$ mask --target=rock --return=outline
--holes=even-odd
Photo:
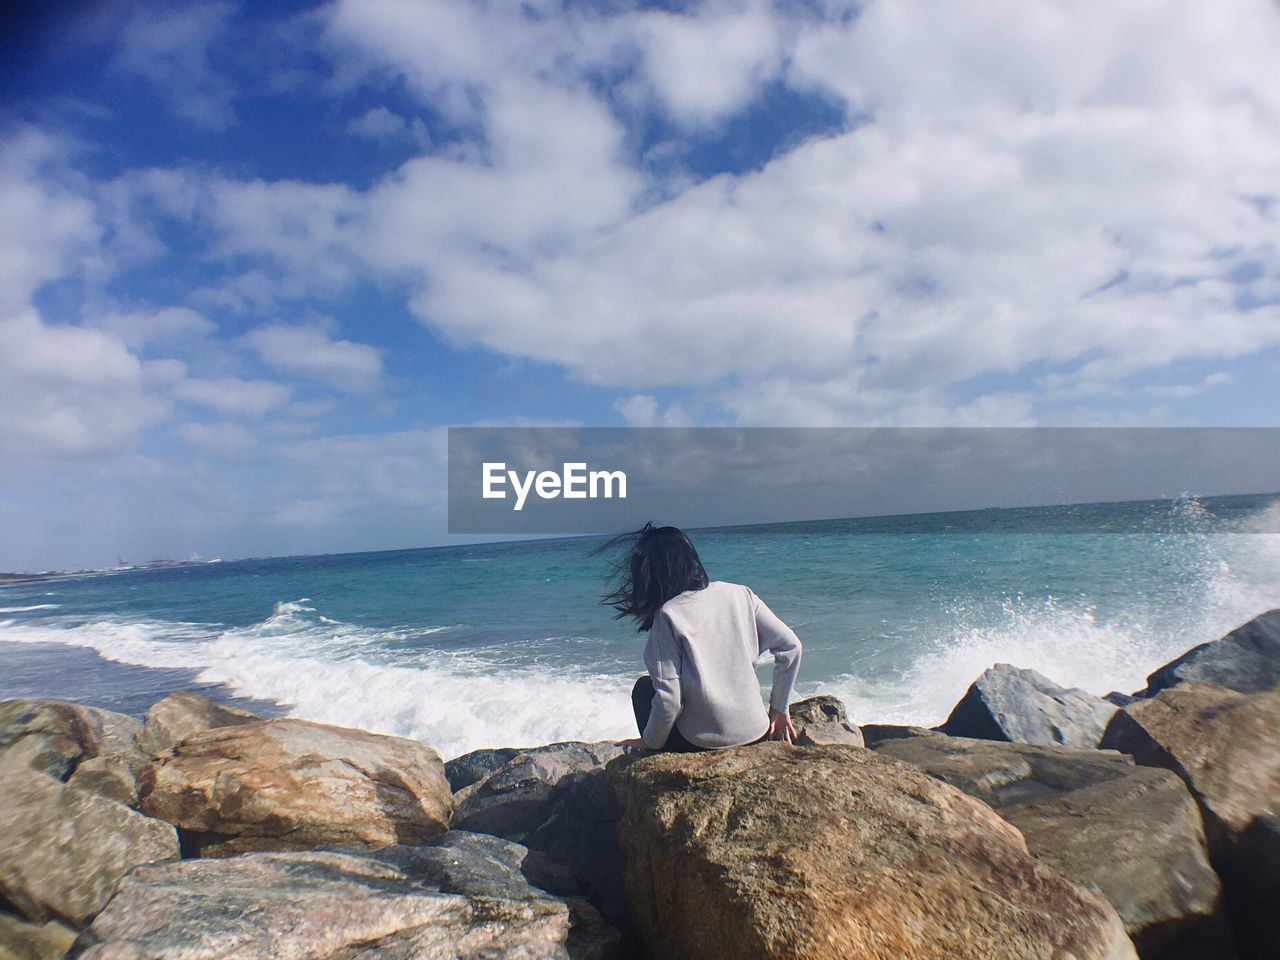
[[[1244,955],[1263,960],[1280,960],[1280,881],[1280,814],[1273,813],[1255,819],[1234,851],[1229,869],[1232,917]]]
[[[582,741],[563,741],[550,744],[519,748],[510,747],[481,749],[447,761],[445,765],[446,775],[455,793],[490,776],[518,756],[530,756],[542,754],[556,755],[563,762],[569,763],[576,769],[582,769],[602,763],[622,752],[612,741],[600,741],[593,743]]]
[[[790,705],[789,711],[793,724],[797,730],[796,744],[803,746],[822,744],[847,744],[863,746],[863,737],[858,728],[848,723],[844,705],[840,700],[832,696],[823,695],[810,698]]]
[[[547,894],[540,881],[543,874],[535,854],[522,845],[490,835],[456,830],[447,833],[428,847],[387,849],[373,854],[377,858],[396,863],[413,874],[417,882],[430,884],[443,891],[478,898],[502,897],[517,900]],[[569,908],[570,930],[566,945],[572,958],[614,957],[622,944],[619,932],[602,918],[592,905],[584,899],[571,896],[564,901]]]
[[[1211,855],[1221,866],[1255,818],[1275,811],[1280,793],[1280,689],[1249,695],[1198,682],[1184,682],[1117,712],[1103,737],[1102,746],[1129,754],[1141,765],[1168,768],[1183,779],[1202,809]]]
[[[1173,956],[1224,959],[1234,956],[1233,939],[1223,916],[1222,884],[1209,862],[1200,811],[1183,783],[1169,771],[1138,767],[1126,776],[1052,797],[1001,807],[1000,814],[1022,831],[1032,854],[1072,881],[1102,894],[1117,909],[1141,957]]]
[[[1205,838],[1198,808],[1181,780],[1167,771],[1135,767],[1129,757],[1112,752],[931,736],[926,738],[883,741],[877,751],[911,763],[992,806],[1023,833],[1031,853],[1074,882],[1101,893],[1117,909],[1142,957],[1153,957],[1176,946],[1180,957],[1231,957],[1230,935],[1223,922],[1220,881],[1208,862]]]
[[[545,822],[548,801],[561,781],[575,773],[603,767],[606,762],[623,752],[615,743],[567,742],[528,752],[518,752],[487,775],[457,792],[454,825],[457,829],[488,833],[514,840],[531,832]]]
[[[483,832],[518,842],[565,868],[570,883],[588,895],[610,921],[624,927],[628,924],[626,899],[621,882],[621,857],[615,834],[615,820],[604,783],[604,763],[622,754],[622,749],[612,742],[567,742],[513,755],[504,765],[455,794],[457,806],[453,823],[457,829]],[[571,887],[548,880],[555,892],[570,892]]]
[[[1131,958],[1136,956],[1117,913],[1102,897],[1074,885],[1027,854],[1021,835],[988,807],[910,765],[861,748],[831,745],[802,749],[773,743],[716,752],[621,758],[608,764],[608,785],[619,811],[618,829],[626,860],[626,881],[636,919],[653,956],[691,958],[850,958],[1022,960],[1029,957]]]
[[[1135,769],[1132,759],[1116,752],[1091,749],[1051,747],[986,740],[946,737],[935,734],[927,737],[880,741],[876,748],[877,752],[918,766],[939,779],[996,808],[1023,801],[1055,796],[1130,775]]]
[[[166,756],[159,758],[139,778],[142,811],[179,827],[186,853],[217,857],[252,850],[296,850],[328,845],[373,848],[399,843],[422,844],[448,830],[453,804],[440,759],[434,750],[416,741],[291,719],[279,719],[217,728],[186,737]]]
[[[1061,688],[1034,670],[1024,670],[1005,664],[996,664],[975,681],[939,730],[952,736],[1047,745],[1095,747],[1117,706],[1081,690]]]
[[[934,736],[942,736],[935,731],[921,727],[908,725],[890,724],[864,724],[859,728],[864,740],[864,745],[871,748],[886,740]]]
[[[153,756],[163,753],[188,736],[208,730],[260,721],[262,718],[236,707],[219,704],[205,697],[190,691],[178,691],[155,703],[146,712],[144,729],[139,738],[141,748]]]
[[[142,726],[133,718],[111,711],[52,700],[11,700],[0,702],[0,754],[16,757],[43,772],[60,780],[67,780],[83,760],[98,757],[112,757],[136,763],[143,761],[135,740]]]
[[[0,760],[0,896],[29,919],[39,924],[55,918],[80,927],[107,902],[121,877],[136,865],[178,857],[178,839],[172,827],[144,816],[104,797],[68,786],[11,756]]]
[[[1117,691],[1112,691],[1103,695],[1103,699],[1112,704],[1118,707],[1125,707],[1135,702],[1140,698]]]
[[[394,846],[369,854],[329,851],[252,853],[225,859],[197,860],[140,868],[125,880],[120,891],[83,936],[77,947],[83,960],[126,957],[137,960],[236,958],[240,960],[323,958],[327,960],[409,960],[413,958],[607,958],[614,943],[597,940],[575,941],[570,906],[527,883],[519,871],[523,848],[494,838],[451,832],[435,847]],[[599,929],[584,927],[581,932],[597,935]]]
[[[71,947],[76,937],[75,931],[54,921],[42,924],[33,924],[11,914],[0,912],[0,960],[60,960]]]
[[[1162,690],[1190,681],[1208,683],[1244,693],[1259,693],[1280,685],[1280,608],[1258,616],[1219,639],[1195,647],[1151,674],[1148,678],[1147,687],[1137,695],[1148,698]]]
[[[94,757],[82,760],[68,781],[69,786],[100,795],[130,807],[136,807],[138,798],[136,778],[145,767],[145,763],[114,757]]]
[[[60,780],[66,779],[81,760],[97,752],[91,717],[85,708],[54,701],[28,700],[10,700],[0,703],[0,751],[5,756],[19,759],[36,769]]]
[[[547,749],[563,746],[563,744],[554,744],[547,748],[532,747],[527,749],[515,748],[504,748],[482,749],[451,759],[445,763],[445,773],[451,788],[455,793],[489,776],[516,756],[523,753],[543,752]]]

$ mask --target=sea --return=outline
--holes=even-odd
[[[59,696],[135,714],[174,689],[188,688],[283,715],[415,738],[452,757],[477,748],[635,736],[628,691],[642,668],[643,636],[598,601],[612,574],[610,559],[592,552],[604,538],[578,537],[351,554],[235,560],[0,585],[0,697]],[[841,697],[854,721],[937,725],[980,672],[998,661],[1040,671],[1058,684],[1098,693],[1138,690],[1154,667],[1280,604],[1280,494],[789,523],[689,531],[712,578],[747,584],[802,637],[804,653],[796,697],[827,693]],[[761,684],[767,690],[770,664],[760,664]]]

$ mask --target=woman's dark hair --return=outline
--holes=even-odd
[[[687,536],[677,526],[654,527],[650,522],[639,530],[620,534],[592,552],[592,557],[624,544],[630,545],[627,554],[614,566],[615,588],[601,597],[601,602],[617,609],[616,620],[629,615],[637,620],[639,631],[648,631],[663,604],[683,592],[702,589],[708,586],[709,580],[695,548]]]

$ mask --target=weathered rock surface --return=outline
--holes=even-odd
[[[860,731],[863,737],[865,746],[873,748],[878,744],[886,740],[936,736],[942,736],[931,729],[910,725],[872,723],[860,725]]]
[[[1249,827],[1234,852],[1229,867],[1232,917],[1244,955],[1262,960],[1280,960],[1280,841],[1280,813],[1258,817]]]
[[[1146,687],[1138,696],[1149,697],[1162,690],[1190,681],[1209,683],[1244,693],[1259,693],[1280,685],[1280,608],[1263,614],[1237,628],[1218,640],[1199,645],[1150,674]]]
[[[1176,956],[1223,960],[1234,956],[1233,939],[1224,914],[1221,882],[1209,862],[1200,811],[1181,780],[1169,771],[1139,767],[1127,776],[1048,798],[1001,807],[1000,813],[1024,833],[1031,853],[1069,879],[1102,894],[1118,911],[1142,957]]]
[[[607,928],[588,919],[574,928],[574,913],[566,903],[530,885],[519,872],[525,850],[496,838],[450,832],[434,847],[395,846],[369,854],[329,851],[252,853],[225,859],[194,860],[140,868],[126,879],[115,897],[76,945],[85,960],[127,957],[136,960],[236,958],[240,960],[356,960],[408,960],[412,958],[608,958],[617,942],[606,937]]]
[[[531,832],[545,822],[548,802],[562,781],[573,774],[603,767],[606,762],[622,754],[622,748],[607,742],[567,742],[532,751],[516,753],[489,773],[457,792],[454,825],[457,829],[489,833],[513,839]]]
[[[143,727],[133,718],[111,711],[52,700],[10,700],[0,702],[0,754],[20,759],[37,769],[60,780],[67,780],[83,761],[93,758],[107,758],[136,766],[145,761],[138,748],[136,738]]]
[[[789,705],[789,713],[797,732],[796,744],[803,746],[822,744],[847,744],[859,746],[865,745],[859,728],[849,723],[843,703],[835,696],[821,695]]]
[[[619,810],[619,835],[625,853],[627,885],[638,922],[654,956],[692,958],[849,958],[1024,960],[1029,957],[1117,958],[1137,956],[1116,912],[1104,899],[1071,883],[1027,854],[1020,834],[985,805],[905,763],[857,747],[819,746],[798,750],[781,743],[705,753],[616,759],[608,768],[609,786]]]
[[[876,752],[916,765],[939,779],[996,808],[1023,801],[1052,797],[1132,774],[1136,770],[1131,758],[1117,752],[1078,748],[1046,747],[1035,745],[934,735],[925,737],[884,740],[877,745]]]
[[[1102,893],[1117,909],[1142,957],[1155,957],[1176,945],[1181,957],[1230,958],[1230,935],[1222,919],[1221,883],[1209,863],[1199,809],[1180,779],[1167,771],[1133,766],[1130,757],[1106,751],[1060,748],[936,736],[881,741],[877,751],[911,763],[996,808],[999,814],[1022,831],[1031,853],[1074,882]]]
[[[604,763],[622,754],[622,749],[612,742],[568,742],[516,754],[489,774],[459,791],[455,796],[457,806],[453,822],[456,829],[487,833],[517,842],[563,866],[574,884],[589,896],[611,922],[625,926],[628,910],[621,880],[621,859],[615,832],[615,817],[605,788]],[[569,888],[553,883],[554,892],[567,893]]]
[[[136,806],[138,798],[137,778],[146,765],[140,757],[130,759],[118,757],[93,757],[81,761],[67,782],[71,787],[97,794],[130,807]]]
[[[262,718],[237,707],[219,704],[203,696],[190,691],[177,691],[154,704],[146,711],[144,728],[139,737],[139,746],[153,756],[165,752],[187,737],[207,730],[261,721]]]
[[[952,736],[1053,746],[1092,747],[1097,745],[1117,706],[1084,691],[1060,687],[1036,671],[1017,668],[1007,664],[996,664],[983,673],[971,686],[939,730]]]
[[[515,748],[493,748],[477,750],[445,762],[445,773],[451,788],[455,793],[487,777],[515,757],[523,753],[539,753],[564,747],[565,743],[556,743],[545,747]]]
[[[34,922],[60,919],[74,926],[83,926],[107,901],[122,876],[138,864],[178,857],[178,840],[173,828],[93,793],[72,788],[13,757],[0,757],[0,888],[0,897]]]
[[[1280,689],[1249,695],[1198,682],[1185,682],[1132,705],[1117,713],[1107,730],[1101,746],[1130,754],[1141,765],[1167,768],[1182,778],[1200,805],[1212,855],[1221,864],[1256,817],[1275,812],[1280,801]]]
[[[76,939],[76,933],[68,927],[54,921],[42,924],[34,924],[14,915],[0,912],[0,960],[61,960]]]
[[[288,718],[216,728],[189,736],[156,761],[139,778],[142,811],[179,827],[185,852],[217,857],[252,850],[297,850],[329,845],[375,848],[397,843],[422,844],[447,831],[454,805],[437,752],[415,741]]]
[[[548,772],[567,767],[577,771],[600,765],[623,752],[611,741],[562,741],[549,744],[520,748],[490,748],[478,750],[447,761],[445,765],[446,776],[455,793],[490,776],[515,758],[521,756],[552,755],[551,766],[547,767]],[[552,780],[558,780],[559,776],[552,774]]]

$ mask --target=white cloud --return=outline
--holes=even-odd
[[[691,14],[653,11],[638,15],[632,27],[643,52],[646,74],[666,109],[681,123],[694,126],[709,124],[745,106],[766,82],[781,72],[786,35],[792,30],[788,19],[774,15],[763,1],[743,4],[705,4]]]
[[[121,31],[120,46],[115,65],[120,71],[138,76],[151,84],[156,94],[180,116],[200,126],[223,131],[236,121],[232,106],[235,90],[228,78],[216,70],[211,63],[210,49],[222,39],[235,12],[234,4],[227,2],[208,2],[163,7],[152,4],[136,9]]]
[[[20,128],[8,135],[0,152],[0,207],[4,212],[4,230],[0,232],[0,317],[26,308],[32,295],[44,284],[68,272],[76,263],[76,258],[91,249],[101,236],[92,205],[78,188],[78,179],[68,172],[66,161],[67,145],[53,137],[30,128]]]
[[[694,425],[692,419],[680,404],[671,404],[663,411],[655,397],[651,395],[636,394],[616,400],[614,407],[622,416],[625,423],[632,427],[685,427]]]
[[[97,319],[94,325],[115,336],[128,346],[135,349],[152,343],[187,344],[213,334],[216,330],[216,325],[195,310],[183,307],[168,307],[159,309],[107,314]]]
[[[1172,399],[1184,399],[1201,395],[1223,386],[1227,386],[1235,382],[1235,378],[1229,373],[1225,371],[1218,371],[1206,375],[1197,381],[1190,383],[1150,385],[1143,390],[1146,394],[1153,397]]]
[[[377,106],[350,121],[347,126],[347,131],[356,136],[374,141],[393,140],[409,140],[421,148],[429,147],[431,141],[426,127],[421,118],[415,117],[411,120],[393,112],[384,106]]]
[[[202,452],[215,455],[224,459],[233,459],[255,448],[257,443],[254,433],[240,424],[224,422],[220,423],[207,423],[189,422],[181,425],[177,431],[180,438],[190,446]]]
[[[10,460],[56,455],[113,455],[134,445],[144,428],[158,422],[168,412],[163,402],[145,391],[143,366],[120,342],[101,332],[77,327],[47,325],[31,310],[0,320],[0,410],[0,437]]]
[[[241,341],[256,353],[262,361],[276,370],[316,379],[345,390],[362,391],[373,389],[380,383],[382,375],[382,360],[380,352],[374,347],[345,340],[334,340],[323,330],[305,326],[271,325],[255,329],[244,336]]]
[[[234,377],[218,377],[206,379],[193,378],[182,381],[175,386],[173,392],[176,397],[230,415],[257,418],[283,405],[290,397],[290,389],[282,384],[263,380],[246,380]]]

